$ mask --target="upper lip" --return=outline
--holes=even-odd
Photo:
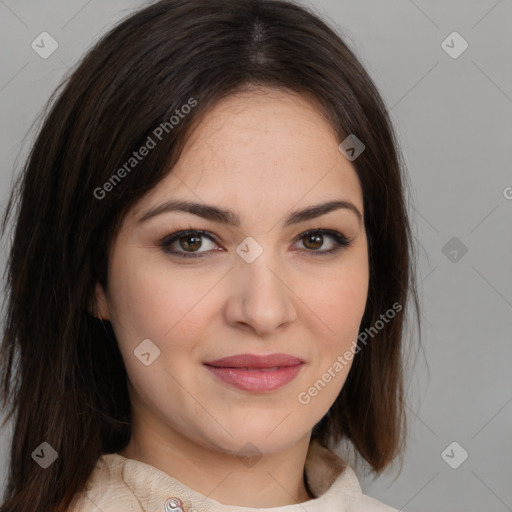
[[[302,359],[286,354],[278,353],[266,355],[246,354],[240,354],[206,362],[204,364],[215,367],[238,368],[263,368],[284,367],[295,366],[304,363]]]

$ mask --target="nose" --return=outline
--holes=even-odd
[[[297,317],[294,303],[297,298],[286,278],[286,273],[284,269],[272,255],[272,251],[267,249],[256,260],[249,263],[242,258],[238,261],[231,273],[232,289],[226,311],[227,319],[231,325],[244,326],[251,329],[260,336],[265,336],[285,324],[292,322]]]

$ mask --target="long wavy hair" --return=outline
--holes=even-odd
[[[110,322],[101,322],[88,312],[97,281],[106,289],[109,250],[127,211],[168,174],[179,157],[189,132],[218,100],[253,85],[276,87],[313,97],[341,142],[352,133],[364,142],[365,150],[353,163],[362,187],[370,269],[369,292],[360,330],[370,329],[395,302],[402,306],[391,321],[356,355],[342,391],[312,433],[325,447],[346,439],[377,474],[403,453],[406,432],[404,386],[405,314],[413,303],[419,327],[420,315],[415,279],[415,246],[407,209],[405,168],[387,109],[370,76],[343,38],[313,11],[286,0],[161,0],[127,16],[93,46],[51,96],[35,142],[14,186],[2,224],[2,235],[7,234],[11,218],[15,218],[5,276],[5,319],[0,350],[0,395],[7,414],[4,423],[13,420],[13,437],[6,490],[1,511],[49,510],[64,512],[84,486],[101,454],[121,451],[131,436],[130,409],[126,372]],[[163,131],[160,141],[128,175],[111,186],[105,185],[160,126],[193,97],[198,104],[171,129]],[[45,441],[59,454],[46,470],[33,460],[33,452]],[[97,191],[101,188],[110,192],[104,198]]]

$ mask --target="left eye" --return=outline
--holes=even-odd
[[[170,254],[185,258],[192,258],[203,257],[202,253],[206,253],[211,251],[197,251],[204,246],[201,238],[206,238],[215,245],[214,237],[203,230],[183,230],[167,236],[158,243],[158,244],[166,254]],[[333,253],[338,251],[350,245],[351,241],[342,234],[336,231],[321,229],[301,233],[301,235],[296,239],[311,247],[305,252],[314,253],[311,255],[318,256]],[[324,243],[325,237],[330,238],[334,241],[331,245],[330,249],[320,251],[318,250]],[[172,249],[172,247],[175,243],[179,243],[180,247],[183,251]]]

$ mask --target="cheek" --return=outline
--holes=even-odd
[[[168,399],[174,382],[166,371],[174,373],[176,369],[172,363],[181,361],[192,348],[190,340],[196,340],[197,336],[194,331],[198,326],[190,320],[195,311],[194,307],[211,286],[197,285],[198,279],[194,280],[191,273],[183,272],[172,272],[164,266],[151,262],[143,263],[143,251],[134,251],[128,256],[114,256],[109,285],[110,297],[109,307],[111,314],[113,327],[129,378],[144,402],[153,403]],[[141,356],[149,351],[149,365],[145,366]]]
[[[330,289],[331,293],[326,299],[327,302],[326,307],[327,321],[333,331],[339,332],[345,330],[352,331],[358,328],[365,308],[367,297],[367,286],[365,281],[352,277],[342,282],[335,282]]]
[[[325,334],[322,338],[326,343],[326,347],[339,349],[341,342],[344,346],[356,339],[366,304],[368,292],[368,268],[364,256],[336,269],[328,275],[323,275],[317,286],[310,285],[308,294],[305,290],[307,307],[315,313],[318,322]]]
[[[133,251],[130,257],[114,257],[110,282],[111,296],[110,309],[112,313],[114,327],[118,325],[119,336],[118,340],[121,345],[132,349],[144,339],[152,339],[162,351],[171,338],[186,340],[195,324],[190,321],[199,303],[216,282],[213,278],[200,279],[187,269],[181,272],[172,271],[171,266],[157,264],[153,261],[144,262],[143,251]]]

